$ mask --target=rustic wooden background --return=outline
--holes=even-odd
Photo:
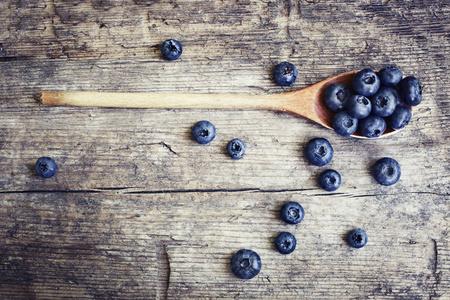
[[[350,1],[312,0],[184,0],[0,0],[0,299],[251,299],[450,299],[449,188],[450,3],[446,0],[354,0]],[[270,94],[302,88],[338,73],[370,67],[377,70],[388,64],[396,64],[407,75],[416,75],[424,85],[424,100],[414,111],[412,123],[403,131],[386,139],[368,140],[341,137],[328,130],[289,115],[267,111],[123,109],[60,107],[45,107],[36,102],[36,95],[43,90]],[[259,276],[247,281],[236,279],[229,269],[230,255],[243,247],[259,252],[263,266]],[[325,167],[314,167],[306,162],[301,149],[313,137],[326,137],[336,150],[332,163]],[[388,188],[377,184],[369,173],[374,162],[385,155],[399,160],[403,175],[397,184]],[[271,78],[272,67],[285,59],[297,65],[300,74],[293,87],[279,88]],[[278,217],[279,208],[287,200],[300,201],[307,213],[300,225],[285,225]],[[218,129],[216,138],[210,145],[197,145],[190,137],[190,129],[196,121],[207,119]],[[332,194],[322,191],[316,183],[319,173],[328,167],[338,170],[344,179],[341,188]],[[287,256],[279,255],[272,242],[279,231],[291,231],[298,239],[297,251]],[[60,170],[56,176],[45,180],[34,175],[34,163],[39,156],[54,156]],[[158,46],[167,38],[180,39],[185,50],[179,61],[163,61]],[[363,249],[351,249],[345,242],[345,234],[357,226],[366,230],[370,241]],[[237,162],[226,156],[225,144],[234,137],[247,143],[247,154]]]

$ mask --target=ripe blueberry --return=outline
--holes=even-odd
[[[409,122],[411,120],[412,114],[411,110],[407,107],[399,105],[400,106],[397,106],[392,115],[388,117],[388,122],[391,128],[398,130],[404,128]]]
[[[245,152],[246,148],[245,144],[239,139],[232,139],[227,145],[227,152],[231,158],[236,159],[241,159],[243,156]]]
[[[163,57],[167,60],[173,60],[177,59],[181,56],[182,52],[182,46],[180,42],[176,40],[172,39],[171,39],[164,41],[160,49]]]
[[[57,167],[56,163],[53,158],[47,157],[41,157],[36,161],[35,166],[35,170],[36,174],[40,176],[45,178],[49,178],[55,175],[57,171]]]
[[[334,116],[332,122],[332,126],[335,132],[343,136],[348,136],[352,134],[357,130],[358,126],[358,119],[353,117],[349,115],[347,111],[338,111]]]
[[[341,110],[345,108],[346,103],[348,100],[351,94],[349,89],[346,85],[339,83],[333,83],[328,86],[325,91],[324,96],[324,100],[326,104],[332,111],[336,112]]]
[[[401,171],[400,166],[396,160],[392,158],[385,157],[378,160],[375,164],[373,168],[373,175],[375,179],[378,183],[383,185],[388,186],[395,184],[399,179],[401,175]]]
[[[319,184],[324,190],[329,191],[333,191],[337,190],[340,186],[341,182],[341,178],[340,174],[336,171],[331,169],[327,169],[329,170],[326,170],[322,173],[321,174],[319,178]]]
[[[388,66],[378,71],[378,75],[382,84],[386,86],[390,86],[392,87],[397,85],[401,80],[403,76],[403,73],[395,66]]]
[[[241,249],[232,256],[230,263],[231,270],[233,274],[237,277],[241,279],[250,279],[256,276],[260,272],[261,268],[261,260],[259,255],[255,251],[245,249]]]
[[[303,219],[305,213],[303,208],[299,203],[292,201],[283,204],[280,211],[281,219],[285,221],[286,223],[291,224],[296,224],[300,223]]]
[[[381,135],[386,129],[386,123],[384,119],[376,115],[371,114],[367,117],[359,121],[359,128],[362,135],[369,138],[375,138],[381,136]]]
[[[314,138],[307,143],[305,147],[304,153],[308,161],[314,165],[319,166],[323,166],[327,164],[332,160],[333,154],[333,149],[329,141],[323,138]]]
[[[401,97],[405,104],[412,106],[415,106],[419,104],[422,100],[422,88],[417,78],[416,78],[412,76],[408,76],[410,77],[406,77],[400,81],[399,86],[399,92]]]
[[[367,235],[365,231],[361,229],[354,229],[348,234],[347,238],[349,245],[355,248],[361,248],[366,245],[366,244],[368,240]]]
[[[292,64],[288,62],[282,62],[276,66],[273,71],[274,80],[276,81],[278,85],[283,86],[288,86],[294,83],[297,77],[298,73],[296,67]]]
[[[216,132],[214,125],[211,122],[203,120],[198,122],[193,126],[192,131],[192,135],[195,141],[201,144],[206,144],[210,142],[214,139]]]
[[[346,104],[346,108],[349,115],[354,118],[361,119],[366,117],[370,114],[372,107],[370,100],[366,97],[361,95],[352,95],[348,100]]]
[[[398,95],[394,88],[382,86],[370,99],[372,104],[372,113],[381,117],[386,117],[391,115],[395,109],[397,104],[398,104],[399,100],[397,96]]]
[[[369,97],[375,94],[378,90],[380,86],[380,80],[373,70],[366,68],[356,73],[353,78],[352,82],[352,86],[355,93],[364,96]]]
[[[295,236],[288,232],[281,232],[275,239],[274,243],[277,250],[282,254],[289,254],[293,252],[295,250],[296,246],[296,240]]]

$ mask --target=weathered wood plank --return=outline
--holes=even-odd
[[[98,299],[123,298],[146,299],[155,297],[156,275],[165,267],[159,252],[167,251],[170,269],[169,298],[235,298],[312,297],[316,298],[347,297],[404,297],[411,298],[438,293],[436,281],[448,282],[448,265],[445,261],[449,242],[443,237],[448,210],[440,195],[427,196],[428,201],[419,207],[394,195],[374,197],[320,196],[312,197],[301,192],[266,193],[258,192],[232,192],[144,194],[129,194],[118,191],[106,191],[99,193],[27,193],[23,198],[16,194],[4,194],[0,215],[4,223],[1,239],[7,241],[7,247],[2,249],[2,295],[15,295],[17,289],[28,293],[26,297],[41,298],[67,296]],[[255,249],[263,260],[263,269],[255,280],[244,281],[235,279],[229,270],[229,260],[232,254],[242,248]],[[298,225],[286,225],[279,219],[278,210],[286,200],[299,201],[307,211],[304,221]],[[292,255],[281,256],[273,247],[273,239],[279,231],[290,231],[298,237],[298,247]],[[345,234],[354,227],[364,227],[369,236],[369,244],[363,249],[351,250],[345,241]],[[13,214],[20,209],[21,215]]]

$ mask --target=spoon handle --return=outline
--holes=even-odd
[[[95,92],[76,92],[54,91],[45,91],[41,93],[40,100],[42,104],[47,105],[85,106],[96,107],[116,107],[139,108],[186,108],[219,109],[249,109],[284,110],[282,97],[275,95],[253,95],[231,94],[207,94],[145,93]]]

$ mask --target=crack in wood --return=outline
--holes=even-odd
[[[436,239],[432,239],[433,245],[433,255],[432,259],[433,263],[432,268],[432,274],[435,280],[436,281],[432,284],[430,294],[428,299],[431,300],[431,299],[440,297],[437,292],[438,288],[438,286],[441,282],[441,272],[437,272],[439,262],[438,257],[439,253],[438,252],[438,247]]]

